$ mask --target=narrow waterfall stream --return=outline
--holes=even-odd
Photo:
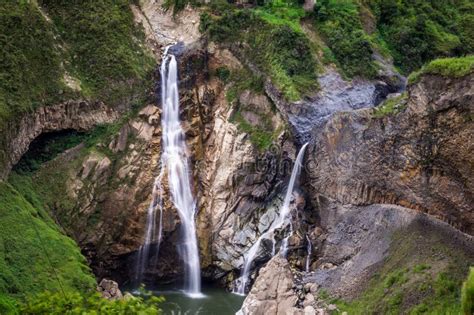
[[[310,272],[310,266],[312,251],[312,245],[311,240],[308,235],[309,234],[306,234],[307,246],[307,255],[305,263],[305,272]]]
[[[298,154],[293,168],[283,204],[280,210],[279,217],[275,220],[267,231],[261,235],[248,251],[244,258],[244,265],[241,277],[237,280],[239,285],[238,286],[234,293],[242,295],[245,295],[246,286],[249,280],[252,264],[260,247],[262,240],[271,236],[273,243],[273,255],[276,254],[275,246],[276,242],[274,233],[278,229],[282,228],[287,222],[290,226],[290,231],[281,243],[280,252],[283,256],[286,256],[288,249],[288,240],[293,231],[290,216],[290,204],[292,197],[295,183],[299,176],[302,166],[305,150],[308,144],[306,142],[301,148]]]
[[[168,53],[168,47],[164,53],[160,71],[161,71],[162,121],[162,148],[161,171],[155,180],[152,201],[148,210],[146,232],[144,245],[140,248],[137,269],[137,278],[139,282],[148,263],[151,244],[155,241],[160,245],[162,234],[162,181],[165,170],[167,172],[169,189],[172,201],[178,212],[181,222],[181,232],[182,238],[179,252],[184,263],[185,277],[185,285],[184,292],[191,297],[202,297],[199,255],[195,223],[196,203],[192,193],[190,176],[191,170],[188,164],[188,151],[186,146],[184,134],[179,117],[178,68],[175,56]],[[160,208],[160,217],[158,235],[156,235],[156,209]]]

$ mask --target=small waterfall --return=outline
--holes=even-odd
[[[293,231],[291,220],[289,217],[290,213],[290,204],[296,180],[299,176],[301,169],[305,150],[308,144],[306,142],[301,148],[297,156],[292,172],[283,204],[280,211],[279,216],[272,224],[269,229],[258,238],[256,242],[252,245],[244,259],[244,266],[242,274],[238,280],[239,286],[233,293],[244,295],[247,283],[249,279],[252,263],[260,247],[260,245],[263,239],[272,236],[273,245],[272,254],[276,255],[276,248],[275,231],[283,227],[285,223],[289,221],[290,231],[287,236],[283,239],[280,252],[285,258],[288,250],[288,238],[292,235]]]
[[[308,243],[307,244],[307,255],[305,265],[305,271],[308,273],[310,270],[310,264],[312,252],[312,244],[310,239],[307,233],[306,235],[306,239]]]
[[[179,117],[178,68],[175,56],[168,53],[168,46],[164,53],[160,71],[161,75],[162,119],[162,148],[161,171],[155,180],[153,191],[153,200],[147,215],[147,225],[144,245],[140,248],[137,273],[141,278],[149,255],[149,249],[155,233],[156,207],[160,205],[160,222],[157,239],[161,243],[162,227],[162,210],[161,203],[163,193],[161,184],[165,169],[167,171],[169,188],[172,201],[178,212],[181,222],[182,243],[179,251],[185,266],[185,293],[192,297],[199,297],[203,296],[201,292],[200,265],[195,223],[196,203],[193,196],[191,186],[190,169],[188,165],[188,152],[185,141],[184,133],[182,129]]]
[[[163,193],[161,183],[163,172],[162,170],[159,176],[156,177],[154,183],[152,193],[152,200],[148,208],[144,244],[139,248],[135,276],[135,285],[141,285],[143,278],[143,274],[149,262],[150,249],[153,242],[156,241],[157,245],[156,251],[158,256],[158,254],[162,236],[162,199]],[[158,234],[155,239],[156,229],[156,211],[158,208],[160,212],[159,221]]]

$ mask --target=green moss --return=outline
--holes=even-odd
[[[65,291],[85,291],[94,289],[95,281],[90,272],[85,260],[76,244],[59,230],[43,207],[40,200],[27,180],[13,180],[13,185],[5,182],[0,182],[0,220],[2,228],[0,232],[0,287],[0,293],[12,297],[19,298],[46,290],[59,292],[61,288]]]
[[[281,130],[274,130],[271,123],[270,118],[263,115],[258,115],[262,121],[260,125],[256,126],[249,123],[242,115],[241,110],[235,112],[231,119],[232,122],[236,123],[240,131],[249,134],[250,140],[253,145],[260,151],[263,151],[269,148],[278,135]]]
[[[462,291],[462,296],[461,301],[463,314],[465,315],[474,314],[474,267],[471,267],[468,276],[466,280],[463,284]]]
[[[428,74],[439,75],[446,77],[450,77],[457,78],[462,77],[474,72],[474,54],[469,56],[456,58],[447,58],[437,59],[431,62],[426,65],[421,69],[413,73],[409,76],[408,80],[410,84],[416,83],[420,79],[422,75]]]

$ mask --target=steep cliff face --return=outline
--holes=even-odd
[[[315,203],[322,196],[346,204],[361,205],[375,203],[390,203],[420,210],[435,216],[470,234],[474,233],[473,226],[474,220],[472,208],[473,198],[473,166],[471,156],[474,146],[472,140],[474,127],[472,117],[474,108],[473,83],[474,78],[472,74],[460,79],[450,79],[426,75],[418,84],[409,87],[407,100],[391,100],[394,113],[383,114],[383,108],[378,110],[362,110],[350,113],[336,114],[327,124],[313,131],[314,139],[308,151],[308,188]]]

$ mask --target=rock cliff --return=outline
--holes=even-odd
[[[337,114],[320,128],[313,130],[314,139],[308,151],[308,188],[311,192],[312,200],[317,203],[318,197],[324,197],[346,204],[362,205],[376,203],[396,204],[425,212],[437,217],[470,234],[474,233],[473,190],[473,162],[471,157],[474,147],[472,140],[474,127],[472,119],[474,107],[473,74],[460,79],[450,79],[433,76],[425,76],[420,83],[408,87],[408,99],[398,99],[400,113],[390,113],[382,116],[378,115],[376,110],[369,109]]]

